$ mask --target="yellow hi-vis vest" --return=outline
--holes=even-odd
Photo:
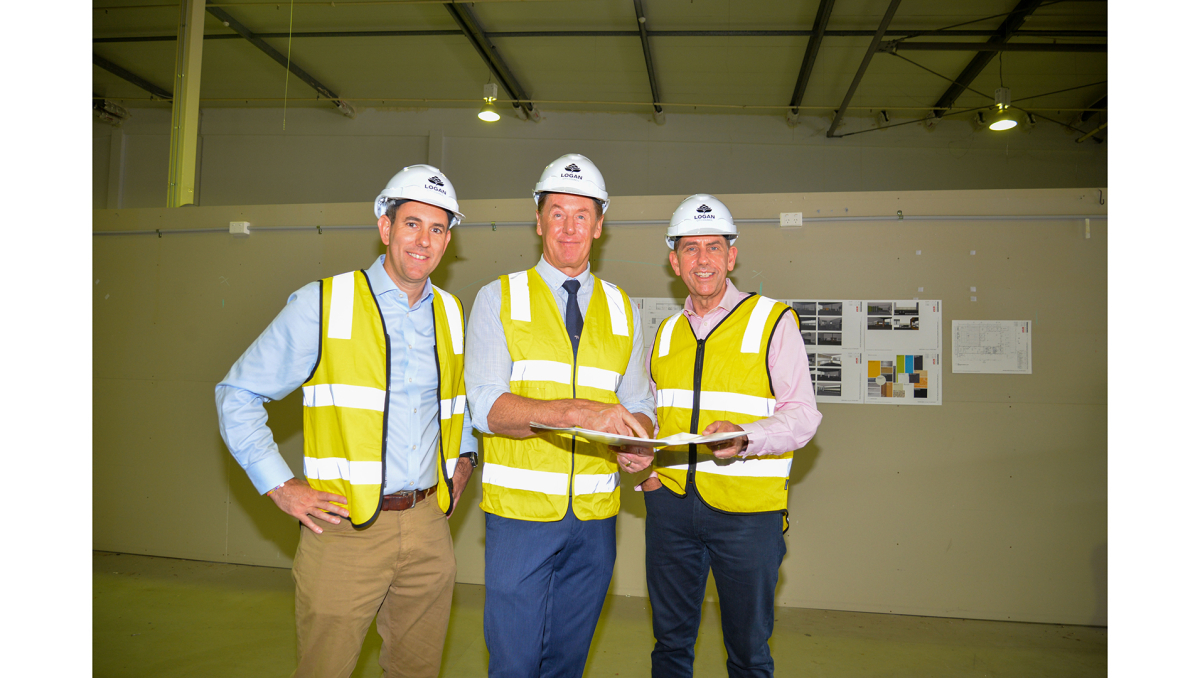
[[[767,367],[768,348],[776,327],[791,309],[785,304],[753,293],[744,299],[702,340],[698,340],[682,310],[661,324],[651,352],[651,377],[655,380],[659,438],[682,432],[700,433],[713,421],[726,420],[736,424],[748,423],[773,415],[776,403]],[[775,456],[756,456],[717,460],[706,446],[689,445],[688,449],[668,448],[657,452],[654,467],[663,485],[677,494],[685,494],[689,479],[693,481],[702,501],[714,509],[734,513],[786,511],[788,482],[793,452]]]
[[[509,384],[512,394],[539,400],[579,398],[605,403],[618,403],[616,390],[632,353],[633,309],[629,299],[619,287],[596,278],[575,358],[563,318],[547,283],[532,269],[501,277],[501,302],[500,317],[513,365]],[[507,436],[483,435],[483,511],[513,519],[547,522],[563,519],[569,505],[580,520],[604,519],[616,515],[619,509],[619,474],[614,453],[606,445],[550,433],[519,440]]]
[[[391,349],[381,313],[365,272],[353,271],[321,280],[321,340],[318,361],[310,378],[303,385],[304,474],[313,488],[347,497],[351,523],[359,528],[376,518],[383,489],[387,443],[388,396]],[[437,499],[443,513],[450,509],[452,475],[457,464],[466,405],[464,372],[462,307],[457,297],[434,286],[433,311],[440,406]]]

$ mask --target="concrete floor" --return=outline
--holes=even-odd
[[[292,589],[290,570],[96,552],[93,558],[93,675],[103,678],[267,677],[289,675],[296,665]],[[969,677],[1064,678],[1106,676],[1108,639],[1106,628],[966,620],[787,608],[778,608],[772,647],[778,676],[857,678],[904,677],[957,678]],[[648,602],[645,598],[609,597],[594,639],[585,676],[649,676],[649,654],[653,646]],[[442,678],[485,677],[488,654],[482,636],[483,586],[458,584],[441,671]],[[695,678],[726,676],[717,605],[705,604],[697,647]],[[353,676],[378,676],[379,638],[372,626]]]

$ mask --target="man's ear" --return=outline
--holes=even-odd
[[[377,224],[379,229],[381,240],[385,246],[389,245],[390,235],[390,229],[391,223],[386,214],[379,217]]]
[[[678,256],[674,250],[669,252],[669,262],[672,268],[677,276],[681,276],[681,269],[680,269]]]
[[[727,267],[727,272],[732,272],[734,268],[736,262],[737,254],[737,248],[733,246],[730,246],[730,252],[729,261]]]

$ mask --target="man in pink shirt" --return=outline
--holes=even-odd
[[[705,433],[744,431],[746,435],[715,444],[664,449],[653,459],[654,473],[640,486],[646,502],[646,571],[656,644],[651,656],[653,677],[691,676],[697,632],[708,573],[711,568],[718,591],[729,676],[772,676],[774,667],[768,642],[773,629],[774,593],[785,546],[783,535],[787,528],[787,492],[793,451],[805,445],[814,435],[823,416],[817,411],[804,346],[794,311],[786,304],[758,295],[740,292],[726,277],[735,268],[737,228],[727,207],[711,195],[699,194],[685,199],[673,214],[667,234],[670,264],[690,292],[682,311],[662,323],[646,362],[656,398],[660,438],[682,432]],[[649,458],[630,453],[621,460],[634,468],[649,464]]]

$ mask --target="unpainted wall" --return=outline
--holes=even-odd
[[[764,225],[743,226],[734,284],[778,298],[884,299],[917,297],[943,300],[943,348],[948,355],[953,319],[1033,319],[1033,375],[958,375],[945,362],[943,406],[819,405],[825,418],[815,439],[797,454],[791,478],[790,528],[777,599],[784,606],[1078,624],[1107,624],[1107,372],[1107,221],[1059,221],[918,221],[916,215],[1105,214],[1096,189],[720,195],[738,219],[768,218],[786,210],[857,217],[905,213],[906,221],[811,223],[796,231]],[[139,230],[151,235],[94,235],[93,292],[94,547],[102,550],[289,567],[300,528],[257,492],[225,449],[217,429],[213,387],[296,289],[309,281],[367,265],[382,251],[376,230],[318,230],[317,225],[370,225],[374,219],[367,203],[93,211],[95,231]],[[479,288],[499,275],[534,265],[541,243],[530,226],[458,227],[433,282],[460,296],[468,313]],[[609,225],[593,251],[594,272],[636,296],[682,296],[684,289],[668,268],[662,225]],[[613,593],[644,596],[643,500],[624,477]],[[460,582],[483,583],[483,521],[477,472],[452,523]],[[301,470],[301,405],[295,394],[268,406],[270,424],[293,471]],[[610,221],[667,219],[684,194],[613,198]],[[468,221],[531,221],[531,199],[463,200]],[[180,228],[224,228],[235,219],[261,229],[245,239],[222,233],[174,234]],[[270,231],[274,226],[304,226],[300,231]]]

